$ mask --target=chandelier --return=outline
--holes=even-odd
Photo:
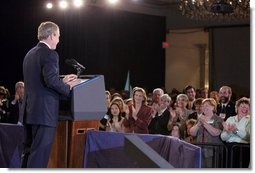
[[[250,0],[180,0],[180,4],[179,7],[182,12],[182,15],[184,15],[189,18],[194,19],[200,20],[204,20],[223,19],[246,19],[250,17]]]

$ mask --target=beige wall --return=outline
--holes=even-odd
[[[180,91],[187,85],[191,85],[197,88],[204,87],[205,79],[204,80],[206,59],[208,58],[208,43],[209,37],[208,32],[206,32],[202,29],[190,29],[186,30],[171,30],[167,36],[167,41],[169,45],[166,49],[166,73],[165,86],[167,91],[171,92],[172,88],[176,88]]]

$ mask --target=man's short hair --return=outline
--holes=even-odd
[[[48,38],[51,34],[54,34],[58,29],[59,31],[59,29],[58,25],[52,22],[48,21],[46,22],[42,22],[38,28],[38,36],[37,36],[39,41],[41,41]]]

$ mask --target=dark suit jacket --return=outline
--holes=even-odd
[[[24,121],[28,124],[46,125],[47,126],[56,127],[57,122],[58,118],[59,104],[59,100],[60,94],[67,96],[71,93],[68,85],[63,82],[59,77],[59,57],[56,51],[50,49],[46,44],[39,42],[36,46],[29,51],[25,57],[23,63],[23,72],[25,87],[25,92],[24,99],[22,105],[21,118],[24,114]]]
[[[157,112],[156,115],[151,121],[148,128],[149,128],[149,133],[151,134],[155,134],[170,135],[170,133],[167,127],[167,126],[169,119],[170,115],[170,111],[167,109],[162,113],[161,117],[160,115],[159,117]]]
[[[8,123],[15,124],[17,124],[19,119],[19,114],[20,106],[21,102],[20,104],[17,100],[16,104],[13,105],[11,102],[14,100],[15,96],[12,96],[10,99],[8,109],[9,115],[8,119]]]
[[[198,113],[196,112],[192,112],[194,113],[189,114],[188,119],[193,119],[197,120]]]
[[[225,121],[226,121],[228,117],[233,116],[237,115],[236,114],[235,109],[235,104],[234,103],[230,101],[226,106],[226,116],[224,120]],[[216,114],[218,115],[222,112],[222,108],[221,104],[218,104],[217,106],[217,110]]]

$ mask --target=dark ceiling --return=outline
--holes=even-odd
[[[166,23],[167,29],[183,29],[187,28],[208,27],[212,27],[231,26],[250,25],[250,18],[242,19],[220,20],[198,20],[190,19],[182,15],[182,12],[179,10],[180,0],[122,0],[115,6],[110,8],[117,9],[144,14],[160,16],[165,16],[166,18]],[[105,8],[109,8],[109,6],[106,1],[102,0],[92,0],[88,1],[90,5],[93,5]]]

